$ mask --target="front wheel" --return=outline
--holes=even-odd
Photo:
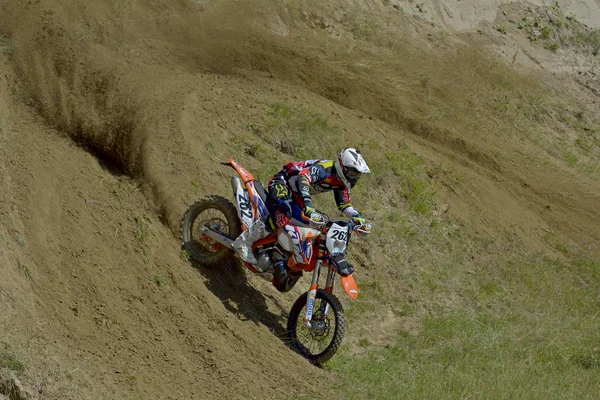
[[[287,325],[287,334],[293,348],[314,364],[321,365],[332,357],[341,345],[344,333],[345,321],[344,312],[341,303],[333,294],[322,289],[317,289],[316,299],[310,327],[306,326],[303,321],[304,311],[307,301],[307,292],[300,296],[294,304],[290,312]]]
[[[221,264],[233,255],[233,250],[228,248],[202,233],[201,228],[206,227],[218,233],[234,239],[241,234],[241,224],[239,220],[235,206],[225,198],[218,196],[208,196],[190,206],[183,217],[181,225],[181,233],[182,247],[189,255],[193,259],[200,264],[206,266],[213,266]]]

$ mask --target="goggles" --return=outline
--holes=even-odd
[[[361,174],[362,173],[353,168],[347,168],[345,171],[345,175],[350,178],[358,178]]]

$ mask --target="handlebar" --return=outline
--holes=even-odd
[[[350,226],[351,230],[357,233],[359,237],[364,237],[368,236],[371,232],[372,224],[357,224],[351,220],[327,220],[327,222],[320,227],[314,229],[320,229],[324,234],[328,231],[334,223],[336,223]]]
[[[324,233],[328,231],[333,224],[334,223],[339,223],[345,225],[349,225],[352,231],[356,232],[359,237],[364,237],[368,236],[371,232],[372,224],[358,224],[351,220],[342,219],[338,220],[333,220],[329,218],[326,214],[320,211],[316,210],[311,216],[309,222],[309,226],[314,229],[320,230]],[[319,216],[323,218],[323,220],[318,220],[313,219],[313,216]]]

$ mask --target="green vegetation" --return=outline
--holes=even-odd
[[[158,287],[162,287],[166,286],[166,278],[160,275],[155,275],[154,278],[154,282]]]
[[[367,157],[372,168],[376,172],[373,177],[375,186],[386,192],[386,196],[392,197],[397,201],[403,201],[410,212],[426,215],[432,214],[434,203],[433,177],[439,181],[446,180],[456,188],[460,179],[456,177],[448,178],[449,173],[438,166],[427,166],[422,158],[411,150],[405,143],[399,143],[395,149],[368,140],[357,145]],[[248,131],[264,140],[268,146],[299,159],[309,159],[331,157],[336,154],[344,145],[339,128],[322,114],[285,102],[277,102],[268,107],[262,125],[253,124],[247,127]],[[260,143],[247,144],[243,151],[248,155],[256,158],[263,162],[263,167],[257,174],[261,180],[265,181],[282,165],[283,161],[273,160],[272,151],[267,151]],[[369,192],[364,185],[358,185],[354,190],[359,198]],[[325,212],[336,212],[328,205],[322,205]],[[320,138],[317,142],[305,138]],[[289,155],[281,159],[289,161]],[[363,180],[371,178],[366,176]]]
[[[594,56],[597,56],[600,50],[600,31],[596,30],[580,30],[574,35],[570,38],[571,42],[578,45],[583,48],[586,48],[590,50]]]
[[[136,7],[137,0],[115,0],[112,5],[114,11],[117,12],[121,13],[130,12],[134,12]]]
[[[283,153],[288,154],[301,159],[313,157],[323,151],[323,143],[325,142],[330,144],[339,142],[335,137],[339,130],[336,126],[332,124],[322,114],[300,107],[296,107],[286,102],[279,102],[271,105],[267,113],[265,129],[263,137]],[[320,141],[306,140],[306,138],[320,138]]]
[[[22,248],[26,248],[27,246],[27,242],[24,235],[20,233],[16,233],[16,239],[15,239],[18,245]]]
[[[13,371],[18,372],[22,372],[26,370],[25,366],[22,361],[19,360],[10,350],[7,345],[4,345],[4,349],[0,349],[0,368],[6,368]]]
[[[350,24],[350,31],[355,39],[369,40],[373,39],[378,29],[380,29],[379,25],[371,19],[362,19],[360,20],[353,20]]]
[[[400,144],[396,151],[383,153],[378,159],[376,155],[370,156],[370,162],[377,174],[374,178],[375,184],[385,190],[392,186],[400,189],[398,194],[408,202],[410,210],[422,214],[427,215],[431,214],[433,203],[433,192],[431,187],[426,178],[426,173],[423,159],[413,152],[404,144]]]
[[[321,158],[325,155],[334,156],[343,146],[339,133],[339,128],[321,113],[284,101],[271,103],[266,110],[262,121],[247,125],[246,130],[253,138],[259,137],[263,143],[258,143],[253,139],[243,144],[240,150],[247,155],[257,159],[262,163],[262,168],[254,171],[259,179],[266,183],[272,174],[281,168],[284,162],[289,162],[291,158],[296,160]],[[278,152],[286,154],[284,156],[274,157]],[[237,143],[238,139],[231,143]]]
[[[290,155],[299,159],[316,157],[314,156],[323,152],[323,143],[339,142],[336,138],[339,129],[319,113],[285,102],[272,103],[267,110],[263,123],[259,125],[249,125],[247,129],[252,133],[260,137],[280,152]],[[259,144],[250,144],[244,152],[254,157],[259,155],[261,148]],[[311,140],[305,138],[321,138],[324,142]]]
[[[192,181],[191,182],[192,186],[194,187],[196,191],[200,194],[204,193],[202,186],[202,185],[199,181],[195,180],[194,180]]]
[[[134,218],[135,228],[134,232],[135,238],[140,244],[145,244],[148,238],[151,233],[151,229],[149,220],[143,216]]]
[[[357,205],[376,225],[368,241],[354,241],[350,257],[363,267],[357,271],[361,295],[357,301],[344,303],[349,322],[348,340],[338,355],[325,366],[343,379],[336,392],[343,398],[418,399],[594,398],[600,390],[600,355],[597,324],[600,260],[556,235],[548,238],[548,252],[532,251],[508,227],[506,233],[492,237],[452,215],[440,204],[437,192],[441,186],[460,196],[469,196],[469,184],[454,165],[433,164],[400,138],[407,132],[461,151],[466,158],[494,169],[496,156],[505,162],[536,166],[552,164],[597,179],[600,150],[598,122],[552,91],[535,75],[523,76],[472,47],[455,47],[449,52],[423,54],[402,42],[393,20],[389,25],[377,24],[378,19],[358,13],[344,24],[355,40],[345,59],[354,79],[366,82],[361,102],[345,104],[397,127],[397,136],[377,140],[371,135],[357,144],[374,171],[353,190]],[[274,125],[300,133],[298,121],[315,114],[299,105],[285,104],[267,109],[264,123],[250,130],[270,146],[277,148]],[[518,27],[553,52],[567,45],[560,34],[574,19],[553,22],[524,18]],[[285,153],[310,157],[333,153],[338,146],[324,139],[325,147]],[[333,133],[344,141],[344,126],[337,127],[320,114],[322,138]],[[251,151],[262,161],[262,143]],[[482,146],[480,155],[469,145],[472,140]],[[511,29],[510,25],[496,27],[503,33]],[[504,150],[498,157],[492,149]]]
[[[498,24],[500,25],[496,25],[495,28],[497,31],[503,34],[507,34],[507,29],[508,29],[506,24]]]
[[[523,30],[530,41],[541,41],[545,47],[554,52],[561,47],[569,47],[579,51],[588,52],[596,56],[600,50],[600,31],[588,27],[578,22],[574,16],[569,15],[565,15],[561,8],[556,4],[553,6],[540,8],[540,12],[534,13],[528,17],[523,17],[518,26],[519,29]]]
[[[31,279],[32,279],[32,276],[31,271],[28,266],[22,263],[19,263],[18,265],[20,270],[26,278]]]
[[[15,42],[12,40],[1,35],[0,36],[0,55],[4,54],[9,56],[13,55],[16,49]]]
[[[551,43],[547,45],[546,48],[553,52],[556,52],[560,47],[561,46],[557,43]]]
[[[143,259],[145,264],[149,262],[150,252],[151,246],[150,239],[154,234],[154,229],[152,228],[151,221],[142,215],[141,217],[133,217],[134,225],[134,236],[139,245],[139,250],[142,254]]]
[[[189,262],[191,258],[191,253],[186,250],[182,249],[180,253],[180,258],[184,261]]]
[[[598,306],[597,293],[600,286],[600,259],[574,255],[566,261],[523,251],[507,251],[494,244],[474,238],[464,231],[459,235],[452,235],[451,249],[445,248],[442,237],[434,235],[437,229],[416,230],[416,235],[424,247],[433,251],[414,254],[413,267],[394,266],[384,284],[379,284],[374,294],[369,286],[361,292],[363,297],[379,296],[374,307],[369,309],[359,302],[351,303],[347,307],[353,321],[361,318],[367,326],[367,332],[377,333],[378,324],[385,323],[386,314],[381,312],[388,300],[399,323],[384,345],[372,345],[367,333],[357,344],[364,349],[358,353],[348,346],[327,367],[343,376],[349,398],[462,398],[466,396],[485,399],[529,398],[533,395],[552,398],[592,398],[600,389],[600,351],[598,347]],[[402,286],[405,300],[399,303],[394,290]],[[485,260],[472,256],[483,252],[496,255]],[[359,308],[358,315],[353,316],[355,308]]]
[[[499,398],[531,398],[532,394],[553,398],[592,398],[600,389],[597,317],[598,305],[596,293],[600,288],[600,261],[553,239],[553,246],[565,259],[531,253],[514,243],[497,243],[474,233],[468,225],[437,212],[434,184],[441,181],[454,191],[461,191],[464,179],[443,165],[428,165],[403,144],[389,154],[369,141],[363,144],[376,173],[373,177],[376,186],[399,187],[405,202],[388,208],[380,204],[393,204],[399,192],[378,193],[378,202],[371,211],[379,223],[368,246],[384,252],[394,262],[379,267],[378,275],[360,283],[361,297],[346,306],[349,320],[363,321],[365,332],[359,329],[358,350],[346,345],[327,367],[344,377],[343,395],[352,398]],[[530,108],[507,106],[500,111],[516,121],[530,121],[531,127],[543,121],[545,96],[531,94],[525,102]],[[370,336],[386,318],[385,309],[391,309],[399,322],[394,334],[381,344],[374,344]],[[572,125],[584,133],[594,131],[581,113],[573,113]],[[503,75],[497,75],[497,90],[508,90],[513,82]],[[578,163],[577,155],[566,152],[565,163],[572,166]],[[357,246],[368,256],[369,252],[358,242]]]

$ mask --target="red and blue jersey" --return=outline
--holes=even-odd
[[[353,217],[360,214],[352,207],[350,200],[350,191],[341,180],[336,177],[334,161],[324,160],[306,160],[308,161],[291,162],[283,166],[282,170],[278,173],[274,175],[273,179],[285,179],[287,184],[293,193],[299,195],[305,205],[312,205],[311,198],[311,194],[319,193],[329,191],[333,191],[337,207],[349,217]]]

